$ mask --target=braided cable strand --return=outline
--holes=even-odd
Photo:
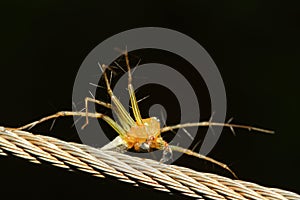
[[[300,199],[300,195],[295,193],[275,188],[269,188],[261,186],[257,184],[239,180],[235,180],[217,175],[209,173],[198,172],[188,168],[160,163],[154,160],[139,158],[116,152],[110,151],[105,151],[81,144],[66,142],[52,137],[37,135],[24,131],[11,130],[0,126],[0,155],[4,156],[11,155],[25,159],[31,162],[40,164],[44,163],[48,163],[57,167],[73,170],[84,171],[94,176],[103,178],[110,177],[135,186],[145,186],[159,191],[180,193],[185,196],[201,199],[274,199],[286,200],[289,199]]]

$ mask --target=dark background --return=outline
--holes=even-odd
[[[1,93],[0,125],[13,127],[25,124],[40,117],[62,110],[71,110],[73,80],[82,61],[93,48],[107,38],[122,31],[137,27],[154,26],[169,28],[179,31],[193,38],[205,48],[218,66],[226,87],[227,97],[228,118],[234,117],[236,122],[260,126],[275,130],[275,135],[258,134],[242,130],[236,130],[237,135],[233,136],[229,130],[224,130],[221,138],[209,156],[226,163],[238,174],[241,179],[272,187],[277,187],[300,193],[299,122],[298,123],[299,99],[298,72],[300,51],[299,46],[299,4],[285,1],[267,1],[249,0],[220,2],[202,1],[101,1],[7,1],[0,4],[1,21],[0,88]],[[113,181],[106,181],[91,177],[85,174],[68,172],[48,165],[35,165],[23,160],[10,157],[0,157],[1,193],[16,197],[42,197],[71,198],[75,197],[92,198],[99,198],[104,195],[130,197],[134,199],[155,198],[174,198],[170,195],[133,187]],[[73,119],[62,119],[57,121],[53,130],[49,132],[49,122],[32,130],[38,134],[42,133],[69,141],[77,141],[75,129],[70,128]],[[226,172],[208,163],[195,159],[191,164],[191,158],[183,158],[178,164],[229,176]]]

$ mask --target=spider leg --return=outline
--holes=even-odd
[[[161,129],[161,133],[169,131],[176,129],[184,128],[189,127],[206,126],[218,126],[229,127],[230,129],[237,128],[248,129],[250,132],[251,130],[255,131],[272,134],[275,132],[273,131],[260,128],[253,127],[251,126],[234,124],[226,123],[222,123],[206,121],[207,122],[202,122],[190,123],[180,124],[172,126],[168,126],[164,127]]]
[[[87,126],[89,122],[88,109],[88,102],[96,103],[100,105],[111,109],[111,104],[100,101],[89,97],[86,97],[85,100],[85,108],[86,114],[85,118],[86,116],[86,121],[84,125],[83,124],[82,129],[86,127]]]
[[[18,128],[11,128],[9,129],[16,130],[22,130],[26,129],[31,128],[43,122],[47,121],[51,119],[55,119],[59,117],[72,116],[82,116],[86,117],[87,116],[93,118],[100,118],[107,122],[122,138],[123,135],[124,137],[126,133],[124,129],[120,126],[108,116],[100,113],[93,113],[79,112],[65,111],[61,111],[51,115],[47,116],[38,120]]]
[[[118,99],[114,94],[110,86],[110,85],[106,72],[107,66],[103,65],[102,66],[99,64],[100,69],[103,71],[103,74],[107,88],[107,91],[109,95],[114,106],[113,105],[112,109],[116,114],[124,130],[129,131],[130,127],[134,126],[135,125],[135,121],[131,118],[130,114],[129,114],[121,103]]]
[[[38,124],[48,120],[57,118],[61,116],[71,116],[70,113],[73,113],[72,117],[73,116],[84,116],[78,113],[83,113],[81,112],[74,112],[66,111],[62,111],[55,114],[45,117],[40,120],[27,124],[15,129],[21,130],[31,128]],[[95,99],[89,98],[91,97],[86,97],[85,100],[85,107],[86,113],[85,118],[86,116],[86,122],[83,126],[82,128],[84,128],[88,123],[88,117],[91,116],[91,113],[88,113],[88,102],[93,102],[105,107],[110,108],[111,108],[111,104],[107,103]],[[53,124],[54,126],[54,122],[51,127],[52,128]],[[94,117],[96,117],[95,115]],[[99,118],[98,116],[97,118]]]
[[[142,119],[138,105],[135,94],[134,89],[132,83],[132,77],[131,70],[129,62],[128,54],[127,49],[124,53],[126,63],[128,71],[128,89],[130,97],[132,109],[133,109],[133,113],[137,124],[139,125],[143,125]]]
[[[234,177],[238,179],[237,175],[225,164],[215,160],[211,158],[206,156],[192,151],[188,149],[183,148],[178,146],[168,145],[168,146],[171,150],[187,154],[188,155],[189,155],[205,160],[215,164],[225,169],[231,173]]]

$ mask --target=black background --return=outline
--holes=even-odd
[[[299,174],[299,130],[298,113],[299,91],[297,70],[299,66],[299,4],[285,1],[268,1],[249,0],[220,2],[202,1],[101,1],[13,1],[1,2],[1,21],[0,88],[1,96],[0,125],[13,127],[25,124],[40,117],[62,110],[71,110],[73,82],[80,64],[90,51],[103,40],[122,31],[137,27],[154,26],[169,28],[179,31],[193,38],[207,50],[217,65],[224,81],[227,95],[228,118],[234,117],[236,122],[256,125],[275,130],[275,135],[258,134],[242,130],[236,130],[237,135],[233,136],[229,130],[224,130],[221,138],[209,156],[226,163],[238,174],[241,179],[272,187],[277,187],[300,193]],[[75,197],[90,198],[100,198],[107,194],[113,197],[129,197],[134,199],[155,198],[170,198],[179,197],[144,189],[136,188],[113,181],[105,181],[80,173],[67,172],[48,165],[35,165],[23,160],[10,157],[0,157],[1,194],[6,194],[12,197],[42,197],[71,198]],[[73,119],[61,119],[56,122],[54,129],[49,133],[49,123],[36,127],[33,131],[53,136],[68,141],[77,141],[75,129],[70,128]],[[177,164],[230,176],[211,164],[186,157]]]

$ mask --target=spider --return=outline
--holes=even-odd
[[[221,126],[228,127],[232,130],[235,128],[240,128],[252,130],[267,133],[273,133],[273,131],[253,127],[249,126],[226,123],[221,123],[208,121],[202,122],[179,124],[178,125],[161,127],[159,121],[156,117],[152,117],[144,119],[141,116],[132,83],[132,75],[127,50],[124,53],[128,74],[128,89],[134,118],[129,114],[119,100],[114,94],[110,86],[106,71],[109,69],[109,66],[99,64],[99,66],[102,71],[108,93],[111,99],[112,104],[100,101],[96,99],[88,97],[85,98],[85,112],[60,111],[55,114],[42,118],[41,119],[15,129],[20,130],[28,129],[42,122],[64,116],[82,116],[86,118],[85,123],[82,127],[83,130],[89,123],[89,118],[100,118],[110,125],[119,135],[112,141],[103,147],[101,148],[104,150],[110,150],[115,148],[121,146],[127,150],[132,149],[138,152],[143,151],[149,152],[154,149],[163,150],[163,155],[160,162],[167,162],[172,156],[172,151],[175,151],[200,158],[215,164],[229,171],[233,176],[237,178],[236,174],[225,164],[191,150],[169,144],[163,139],[162,134],[168,131],[182,128],[200,126]],[[95,103],[110,109],[115,113],[120,123],[118,123],[108,116],[104,114],[95,112],[91,114],[88,110],[88,103]]]

